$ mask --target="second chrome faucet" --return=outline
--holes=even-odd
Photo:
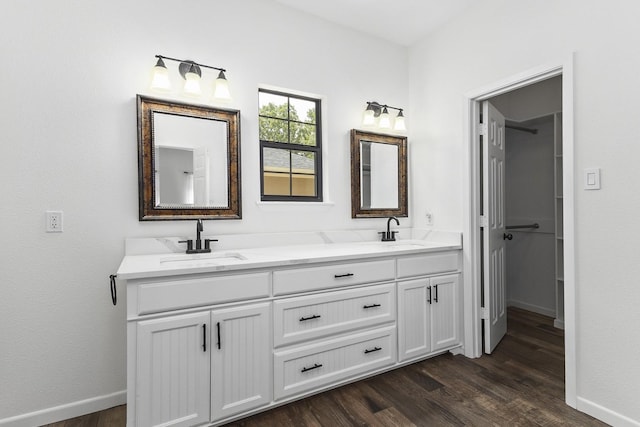
[[[186,254],[203,253],[207,253],[211,252],[210,242],[214,242],[219,240],[215,239],[204,239],[204,247],[202,246],[203,240],[201,238],[201,234],[204,229],[202,219],[198,219],[196,225],[196,230],[195,249],[193,246],[193,240],[191,239],[180,241],[178,242],[187,244]]]

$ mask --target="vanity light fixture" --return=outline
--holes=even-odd
[[[406,129],[405,117],[403,113],[403,109],[384,104],[381,104],[375,101],[367,102],[367,107],[363,114],[362,127],[376,127],[376,117],[377,119],[377,127],[382,130],[389,130],[393,128],[394,131],[404,132]],[[398,113],[393,122],[393,127],[388,109],[398,110]]]
[[[201,96],[203,91],[201,86],[202,74],[202,68],[206,68],[216,70],[219,72],[213,84],[213,100],[227,101],[231,100],[228,82],[225,75],[226,70],[222,68],[206,65],[190,60],[183,60],[160,55],[155,55],[158,60],[154,67],[150,86],[152,90],[166,92],[171,90],[171,85],[167,68],[165,64],[165,60],[179,62],[178,71],[184,80],[183,92],[192,96]]]

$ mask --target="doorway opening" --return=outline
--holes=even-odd
[[[464,285],[465,323],[465,354],[469,357],[481,357],[483,350],[483,319],[489,316],[488,310],[483,305],[483,282],[482,271],[484,238],[483,227],[487,220],[482,211],[483,188],[480,177],[482,153],[480,146],[477,141],[483,126],[480,120],[483,102],[489,100],[500,102],[498,97],[555,78],[561,79],[561,114],[556,116],[557,111],[553,112],[554,122],[559,124],[557,130],[561,136],[561,143],[556,147],[561,155],[552,164],[561,176],[562,212],[560,231],[554,228],[553,233],[554,239],[559,231],[562,238],[558,248],[563,260],[558,277],[563,279],[562,293],[564,298],[557,303],[562,308],[565,331],[565,392],[566,404],[576,407],[575,276],[573,185],[573,58],[566,61],[532,69],[467,94],[468,108],[466,118],[466,132],[468,137],[466,179],[469,184],[465,195],[464,266],[465,281]],[[548,225],[540,225],[545,230],[550,231]],[[556,213],[554,204],[554,219]]]

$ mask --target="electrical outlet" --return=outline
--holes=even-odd
[[[63,232],[63,211],[46,211],[46,232]]]
[[[433,215],[430,211],[426,212],[426,224],[429,226],[433,225]]]

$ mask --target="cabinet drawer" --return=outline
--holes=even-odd
[[[274,394],[276,399],[282,398],[329,385],[354,376],[387,366],[392,365],[396,362],[396,342],[395,327],[391,326],[325,341],[287,351],[275,352],[274,357]]]
[[[395,260],[389,259],[376,261],[336,264],[324,266],[274,271],[274,295],[279,295],[360,284],[370,282],[378,282],[391,280],[395,278]]]
[[[387,284],[347,290],[329,292],[319,295],[314,295],[290,298],[274,302],[274,345],[279,346],[316,338],[377,324],[395,321],[395,284]]]
[[[402,257],[398,258],[398,278],[435,274],[458,271],[460,270],[460,261],[458,252],[446,252],[448,253],[427,254]]]
[[[214,304],[269,296],[269,272],[262,273],[209,277],[140,284],[138,288],[137,309],[138,314],[145,314],[170,310]]]

